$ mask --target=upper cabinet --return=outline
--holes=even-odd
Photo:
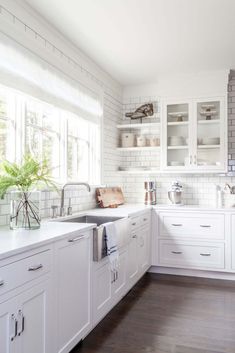
[[[163,102],[162,129],[162,170],[184,172],[226,172],[227,168],[227,132],[226,105],[224,97],[211,98],[180,100],[167,100]]]

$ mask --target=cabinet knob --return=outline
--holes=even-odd
[[[137,235],[135,233],[132,237],[133,239],[137,238]]]
[[[4,286],[4,282],[5,284],[4,280],[0,280],[0,287]]]
[[[136,224],[136,222],[132,223],[132,226],[135,226]]]

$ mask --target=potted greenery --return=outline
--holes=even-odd
[[[24,156],[22,164],[11,163],[7,161],[2,162],[0,176],[0,197],[3,198],[8,190],[12,188],[16,190],[11,191],[10,229],[20,228],[29,229],[35,229],[40,228],[40,192],[35,189],[41,184],[51,187],[56,188],[56,186],[51,177],[51,170],[49,169],[47,160],[39,161],[29,155]]]

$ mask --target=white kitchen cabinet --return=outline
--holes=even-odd
[[[162,135],[162,169],[170,171],[193,172],[191,171],[204,172],[225,172],[227,168],[227,142],[226,101],[226,97],[215,97],[209,98],[196,98],[181,100],[166,100],[163,104]]]
[[[18,327],[19,353],[49,353],[53,352],[53,324],[54,324],[52,306],[53,300],[50,280],[48,280],[25,291],[18,297],[18,309],[17,313]]]
[[[19,351],[18,347],[17,326],[17,303],[15,298],[7,301],[3,303],[1,303],[0,308],[0,346],[1,350],[0,351],[4,353],[18,353]]]
[[[56,277],[57,299],[57,306],[56,310],[57,314],[57,352],[62,353],[69,352],[87,333],[91,327],[91,242],[92,232],[84,232],[73,235],[57,244],[56,261]]]
[[[126,291],[127,277],[127,249],[125,248],[120,251],[119,258],[119,266],[116,272],[113,272],[110,267],[110,263],[107,257],[102,260],[101,264],[95,264],[94,276],[93,281],[93,323],[95,324],[99,322],[124,295]]]
[[[40,284],[36,285],[29,289],[25,290],[20,294],[13,298],[5,302],[0,305],[0,351],[4,353],[50,353],[54,351],[53,345],[52,324],[52,313],[51,309],[52,303],[52,295],[50,282],[47,279]]]
[[[150,227],[147,226],[147,227],[142,228],[138,233],[138,251],[139,269],[140,273],[144,273],[147,271],[151,264],[151,260],[150,243]]]
[[[128,283],[129,287],[132,287],[134,283],[138,280],[139,274],[139,268],[138,249],[138,230],[136,230],[132,232],[130,236],[130,241],[128,247]]]
[[[114,275],[110,269],[110,264],[108,258],[104,258],[99,265],[93,272],[93,306],[92,304],[93,310],[93,322],[94,326],[97,323],[108,313],[112,306],[112,283],[114,279]]]

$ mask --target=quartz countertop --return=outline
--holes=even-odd
[[[163,205],[159,204],[154,206],[146,206],[143,204],[127,204],[114,208],[97,208],[88,210],[73,214],[72,216],[59,217],[55,219],[45,220],[42,221],[41,228],[37,230],[26,230],[22,229],[14,230],[10,230],[8,226],[0,227],[0,260],[7,257],[51,243],[52,243],[70,234],[95,228],[97,224],[89,224],[70,222],[66,223],[60,221],[78,216],[84,215],[86,214],[93,215],[121,217],[128,217],[137,216],[144,211],[154,209],[157,211],[166,210],[179,211],[192,211],[234,213],[235,215],[235,208],[219,208],[207,206],[188,205],[176,206],[168,204]]]
[[[56,241],[70,234],[75,234],[78,232],[92,229],[97,226],[94,224],[68,223],[58,222],[42,222],[40,229],[34,230],[16,229],[18,230],[10,230],[9,227],[0,227],[0,260],[4,258],[12,256],[25,251],[31,250],[36,248]]]

